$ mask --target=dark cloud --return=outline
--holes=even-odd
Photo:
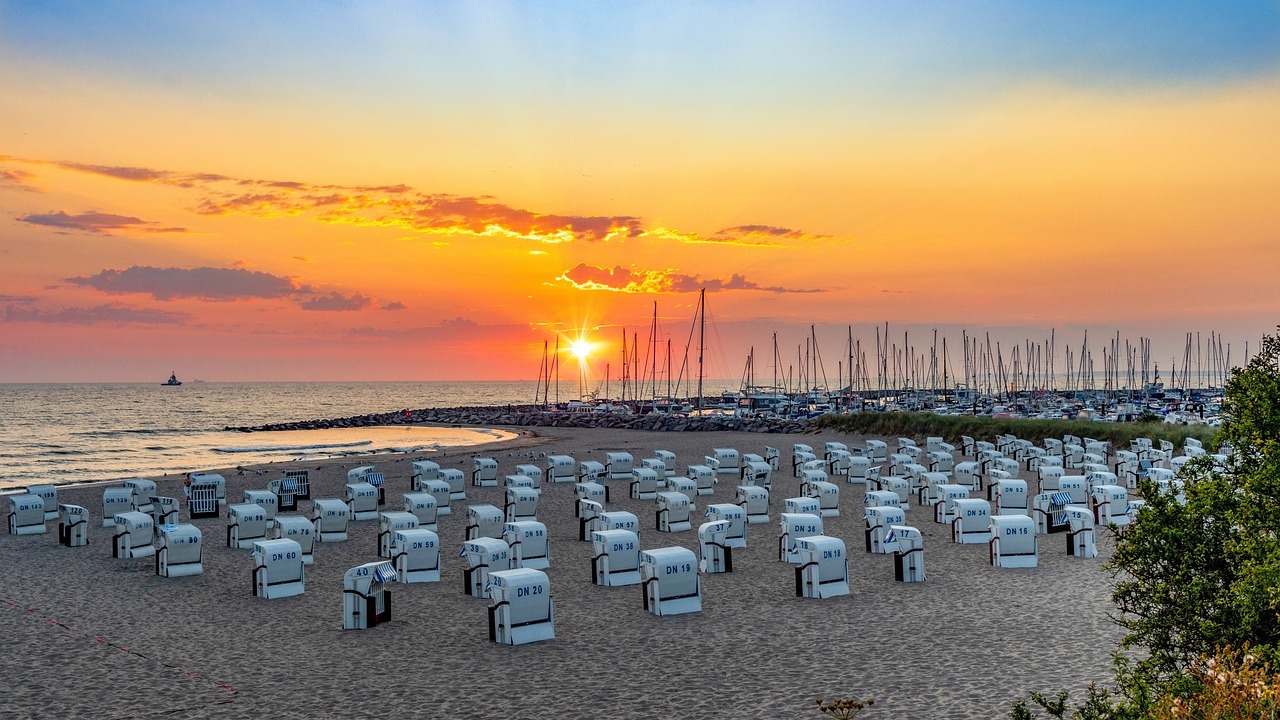
[[[112,230],[132,230],[156,233],[179,233],[190,232],[186,229],[178,227],[157,227],[156,223],[145,221],[136,217],[108,213],[88,212],[75,215],[68,214],[64,210],[51,213],[31,215],[18,219],[23,222],[42,226],[96,233],[110,234]]]
[[[825,291],[818,289],[794,289],[775,286],[763,286],[739,274],[732,274],[728,279],[706,278],[699,275],[690,275],[663,270],[633,270],[617,266],[611,269],[580,263],[557,278],[566,281],[581,289],[606,290],[629,293],[688,293],[704,289],[711,292],[734,290],[754,291],[774,293],[816,293]]]
[[[133,266],[123,270],[105,269],[93,276],[67,278],[68,282],[93,288],[111,294],[134,293],[147,293],[159,300],[169,300],[177,298],[194,298],[223,301],[258,298],[263,299],[278,298],[311,291],[307,287],[297,285],[293,279],[237,268],[222,268],[204,267],[188,269]]]
[[[4,318],[6,322],[20,322],[87,325],[104,324],[112,325],[131,324],[180,324],[188,322],[193,317],[187,313],[155,309],[133,308],[116,304],[105,304],[92,307],[74,307],[53,311],[47,311],[34,308],[9,305],[5,308]]]
[[[38,299],[36,296],[4,295],[0,295],[0,303],[12,303],[29,304],[34,302]]]
[[[372,300],[358,292],[346,297],[339,292],[333,291],[328,294],[315,297],[300,303],[300,307],[304,310],[337,312],[362,310],[372,304]]]
[[[402,302],[394,301],[384,304],[381,309],[389,311],[395,311],[407,309],[407,305]]]

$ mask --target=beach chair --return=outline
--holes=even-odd
[[[46,516],[44,499],[37,495],[29,493],[22,493],[8,496],[8,506],[7,523],[8,533],[12,535],[25,535],[44,534],[46,530]]]
[[[967,499],[969,495],[969,489],[962,486],[950,484],[943,484],[936,487],[938,501],[934,506],[935,523],[950,525],[955,518],[956,500]]]
[[[357,521],[377,520],[378,515],[378,502],[379,492],[377,488],[366,482],[354,482],[345,484],[345,497],[350,513],[350,520]]]
[[[298,542],[304,565],[314,565],[314,546],[316,538],[316,532],[312,520],[299,515],[278,515],[269,522],[268,539],[288,539]]]
[[[123,512],[133,511],[132,488],[105,488],[103,494],[103,527],[115,528],[114,516]]]
[[[766,446],[764,449],[764,455],[765,461],[769,463],[773,471],[778,471],[780,468],[780,450],[777,448]]]
[[[725,522],[730,523],[724,535],[724,544],[729,547],[736,548],[745,548],[747,544],[746,537],[746,514],[743,508],[737,505],[726,503],[722,504],[709,504],[703,514],[711,522]]]
[[[872,483],[868,483],[868,488],[874,490],[885,492],[892,492],[898,497],[900,506],[906,508],[909,504],[910,499],[912,495],[912,479],[901,477],[885,477],[873,487]]]
[[[544,523],[531,520],[523,520],[504,523],[502,538],[509,546],[511,554],[511,568],[545,569],[550,566],[548,532]]]
[[[712,495],[714,492],[714,487],[717,482],[716,474],[713,469],[705,465],[687,465],[685,476],[692,480],[695,484],[696,490],[696,494],[700,496],[707,495]]]
[[[852,456],[847,449],[834,449],[827,452],[826,462],[828,475],[832,477],[843,477],[847,481],[850,476],[851,470]]]
[[[35,495],[41,498],[43,502],[46,523],[55,522],[59,518],[57,486],[50,484],[27,485],[26,490],[27,494]]]
[[[891,525],[885,541],[896,543],[897,548],[894,552],[895,580],[901,582],[923,582],[925,578],[923,551],[923,537],[916,527],[901,525]]]
[[[253,596],[267,599],[277,599],[303,594],[305,587],[305,568],[300,547],[297,542],[287,539],[278,539],[270,540],[262,539],[253,544],[251,554],[253,566]]]
[[[502,525],[505,521],[505,515],[503,511],[491,504],[467,505],[467,525],[465,529],[465,540],[472,540],[480,538],[501,538]]]
[[[664,466],[664,477],[669,478],[675,475],[675,470],[677,466],[677,459],[675,453],[667,450],[654,450],[654,457],[663,462]]]
[[[823,535],[817,535],[797,539],[795,543],[800,562],[795,569],[795,588],[797,597],[814,598],[828,598],[849,594],[848,570],[845,543],[840,539]]]
[[[778,545],[778,560],[792,564],[799,563],[799,556],[795,549],[794,539],[823,534],[824,528],[824,522],[821,516],[815,513],[785,513],[780,513],[780,531]]]
[[[294,494],[296,500],[311,500],[311,488],[309,478],[309,471],[305,470],[286,470],[284,473],[286,479],[292,478],[296,483],[296,487]]]
[[[575,501],[575,517],[582,518],[582,508],[581,501],[588,500],[595,502],[602,506],[606,503],[609,495],[607,486],[596,482],[582,482],[576,484],[574,489]]]
[[[989,530],[991,523],[990,503],[986,500],[970,498],[958,498],[953,501],[952,538],[954,543],[963,544],[979,544],[987,542],[991,536]]]
[[[269,481],[267,489],[277,496],[277,510],[282,511],[296,511],[297,507],[296,491],[297,487],[297,479],[293,477],[284,477]]]
[[[1090,491],[1090,505],[1094,513],[1096,524],[1102,526],[1114,525],[1122,528],[1128,526],[1130,522],[1127,491],[1124,487],[1117,485],[1098,484],[1093,486]]]
[[[514,569],[490,573],[490,590],[491,604],[488,611],[490,638],[494,643],[508,645],[519,645],[554,639],[554,605],[547,574],[536,569]]]
[[[1095,524],[1093,511],[1085,505],[1067,505],[1064,514],[1068,528],[1066,533],[1067,549],[1067,555],[1084,558],[1093,558],[1097,556]]]
[[[268,519],[265,512],[260,505],[250,504],[233,504],[228,506],[227,539],[227,546],[236,549],[252,549],[255,543],[266,538]]]
[[[579,541],[588,541],[592,533],[601,529],[601,515],[605,512],[602,504],[594,500],[581,498],[576,501],[577,514],[579,521]]]
[[[968,488],[973,492],[980,492],[983,484],[981,476],[980,463],[976,461],[965,461],[955,465],[953,469],[954,480],[954,484],[962,485]]]
[[[769,463],[764,461],[744,460],[741,471],[740,481],[742,485],[755,486],[761,487],[767,489],[771,488],[771,483],[772,469]]]
[[[572,482],[575,476],[576,459],[571,456],[565,455],[549,455],[547,459],[546,479],[549,483]],[[595,479],[591,477],[583,477],[580,471],[578,477],[580,481]],[[599,466],[599,471],[603,474],[603,465]],[[586,471],[586,460],[582,471]]]
[[[442,479],[432,479],[419,482],[419,492],[429,494],[435,499],[435,513],[437,518],[451,516],[452,493],[449,483]]]
[[[116,515],[113,521],[116,531],[113,537],[112,558],[128,559],[154,556],[155,550],[153,543],[153,518],[147,513],[136,511],[127,511]]]
[[[864,508],[865,536],[865,546],[866,552],[876,554],[889,554],[895,552],[897,548],[896,542],[889,538],[889,532],[892,525],[902,525],[905,521],[905,512],[903,508],[898,506],[873,506]]]
[[[1061,480],[1065,475],[1065,469],[1059,466],[1043,465],[1038,469],[1039,479],[1039,486],[1040,492],[1058,492],[1061,488]]]
[[[868,480],[868,472],[871,468],[871,462],[869,458],[865,457],[857,457],[851,456],[848,463],[848,471],[846,475],[846,482],[853,483],[867,484]]]
[[[515,522],[523,520],[536,520],[540,491],[531,488],[519,487],[511,487],[505,489],[505,500],[503,512],[505,522]]]
[[[840,487],[833,483],[815,479],[811,475],[802,486],[802,492],[811,497],[817,498],[819,502],[819,513],[824,517],[837,517],[840,513],[839,507]]]
[[[736,504],[741,507],[746,517],[746,522],[750,524],[765,523],[770,522],[769,505],[769,492],[767,488],[756,486],[738,486],[736,493]]]
[[[472,485],[476,487],[496,487],[498,484],[497,478],[498,470],[498,463],[495,459],[486,457],[473,458],[473,466],[471,478]]]
[[[803,467],[808,463],[817,461],[816,455],[810,450],[797,450],[793,452],[793,476],[799,479]],[[808,447],[807,445],[802,447]]]
[[[1034,523],[1030,517],[1018,515],[997,515],[990,518],[989,529],[989,559],[992,566],[1003,568],[1025,568],[1036,567],[1038,563],[1038,547]]]
[[[642,458],[640,466],[637,470],[646,470],[654,472],[655,476],[655,488],[661,488],[665,487],[665,481],[667,477],[667,467],[664,461],[655,457]]]
[[[350,518],[350,509],[346,502],[337,498],[315,499],[312,508],[312,522],[315,529],[315,540],[322,543],[344,541],[348,539],[348,526]]]
[[[1019,479],[1002,479],[993,484],[995,509],[997,515],[1024,515],[1029,516],[1030,512],[1028,489],[1026,481]]]
[[[536,465],[528,464],[520,464],[515,467],[517,475],[522,475],[528,478],[532,483],[531,487],[541,490],[544,476],[543,470]]]
[[[149,501],[149,497],[156,494],[156,485],[153,481],[142,479],[133,479],[124,481],[123,486],[131,490],[132,496],[132,509],[141,512],[150,514],[152,510]]]
[[[684,494],[690,499],[690,511],[695,510],[698,496],[696,481],[684,476],[673,476],[667,479],[667,490],[673,492],[679,492]]]
[[[700,580],[698,576],[696,555],[689,549],[682,547],[667,547],[642,551],[640,561],[641,581],[645,609],[656,616],[677,615],[701,611]]]
[[[639,540],[637,534],[632,530],[613,529],[596,531],[592,535],[593,548],[594,554],[592,558],[592,575],[594,584],[602,586],[620,586],[637,584],[641,581],[639,569]]]
[[[276,493],[270,490],[255,490],[247,489],[243,491],[243,504],[255,504],[262,508],[268,520],[274,517],[278,510],[279,499]]]
[[[729,521],[716,520],[700,524],[698,531],[699,553],[699,570],[704,573],[719,573],[732,572],[732,547],[727,544],[727,535],[731,530],[733,523]]]
[[[579,482],[602,482],[606,479],[607,475],[605,467],[603,463],[588,460],[579,464],[577,476]]]
[[[974,438],[966,435],[961,435],[961,444],[962,454],[967,457],[975,457],[976,453],[976,442]]]
[[[735,448],[729,447],[712,447],[712,454],[707,456],[707,465],[721,475],[734,475],[739,474],[742,468],[741,463],[741,457]]]
[[[450,501],[466,501],[465,480],[465,475],[460,469],[454,468],[441,468],[439,472],[439,479],[447,483],[450,490]]]
[[[198,485],[211,485],[215,486],[216,501],[219,508],[227,506],[226,489],[226,480],[222,475],[215,473],[197,472],[188,473],[187,478],[193,488]],[[300,472],[304,478],[307,471],[286,471],[285,476],[290,477],[296,477]]]
[[[431,480],[438,480],[441,467],[437,462],[426,460],[412,461],[411,486],[411,490],[418,492],[425,491],[424,482]]]
[[[926,473],[921,476],[922,484],[917,492],[917,507],[934,507],[942,500],[941,487],[949,485],[956,485],[969,489],[967,485],[951,483],[949,477],[943,473]]]
[[[475,598],[487,597],[487,587],[490,573],[510,569],[510,548],[504,541],[495,537],[479,537],[464,542],[460,554],[465,561],[463,570],[464,592]]]
[[[391,593],[386,587],[387,583],[398,580],[399,576],[391,562],[379,561],[361,565],[350,569],[344,574],[343,583],[343,630],[360,630],[372,628],[391,619]]]
[[[175,498],[152,495],[148,498],[154,525],[155,538],[159,537],[160,529],[167,525],[176,525],[179,521],[179,501]]]
[[[392,511],[390,512],[380,512],[379,517],[379,530],[377,538],[377,553],[379,557],[389,559],[392,555],[391,545],[395,531],[414,529],[418,527],[418,517],[412,513],[404,511]]]
[[[654,469],[642,468],[632,469],[630,480],[630,498],[640,500],[653,500],[656,496],[659,475]]]
[[[437,533],[419,526],[418,528],[398,531],[393,534],[391,560],[397,575],[397,581],[404,583],[419,583],[438,582],[441,577],[441,564],[440,541]]]
[[[59,513],[59,543],[68,547],[80,547],[88,545],[88,528],[89,514],[86,508],[80,506],[61,503],[58,507]]]
[[[925,465],[930,472],[953,472],[956,464],[954,457],[950,452],[934,451],[926,453],[925,460]]]
[[[216,518],[219,514],[218,487],[212,483],[198,482],[190,486],[188,498],[188,512],[192,520]]]
[[[815,497],[801,496],[803,497],[788,498],[783,500],[784,511],[789,513],[806,514],[813,514],[821,516],[820,509],[820,501]]]
[[[632,513],[624,511],[608,511],[600,513],[600,529],[604,530],[617,529],[629,530],[638,533],[640,532],[640,526],[639,521],[636,515]]]
[[[1032,498],[1032,516],[1037,534],[1050,534],[1067,530],[1065,507],[1071,503],[1071,493],[1052,491],[1038,494]]]
[[[403,494],[403,510],[411,513],[418,519],[418,527],[430,530],[436,531],[438,517],[436,497],[426,492],[412,492]]]
[[[171,578],[195,575],[203,573],[202,556],[202,533],[196,526],[188,524],[166,526],[160,530],[158,548],[155,554],[155,572],[158,576]]]
[[[605,471],[607,478],[617,480],[630,479],[634,468],[634,458],[630,453],[624,452],[606,452]]]
[[[678,532],[691,530],[691,502],[689,496],[683,493],[674,491],[656,493],[656,510],[655,517],[656,529],[661,532]]]

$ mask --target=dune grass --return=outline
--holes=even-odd
[[[997,435],[1011,434],[1037,443],[1044,438],[1061,438],[1066,434],[1109,441],[1113,449],[1126,449],[1131,439],[1143,437],[1156,441],[1167,440],[1180,448],[1188,437],[1199,439],[1209,449],[1218,433],[1217,428],[1201,425],[1179,425],[1160,422],[1143,422],[1123,423],[1054,419],[996,418],[968,416],[947,416],[927,413],[887,412],[828,414],[815,419],[816,427],[845,433],[914,438],[918,440],[931,436],[939,436],[958,446],[962,434],[981,440],[993,441]]]

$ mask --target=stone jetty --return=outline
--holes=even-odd
[[[713,415],[691,416],[573,411],[547,409],[531,405],[513,406],[483,406],[405,410],[332,419],[322,419],[247,427],[226,427],[225,430],[245,432],[342,428],[420,424],[427,423],[444,425],[601,428],[683,432],[716,431],[734,431],[764,433],[800,433],[814,430],[809,420]]]

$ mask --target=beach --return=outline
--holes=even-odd
[[[319,460],[222,470],[232,504],[293,466],[310,471],[313,498],[342,497],[348,468],[373,463],[386,477],[387,510],[399,510],[415,458],[470,472],[475,455],[499,460],[499,487],[467,487],[467,498],[438,522],[443,570],[441,583],[393,585],[391,622],[363,631],[342,631],[342,576],[350,567],[377,560],[377,521],[351,522],[347,542],[317,544],[304,595],[272,601],[252,596],[250,551],[226,548],[226,517],[193,521],[203,532],[204,572],[171,580],[155,575],[153,559],[111,559],[111,529],[101,527],[102,487],[60,487],[59,501],[90,509],[90,546],[71,548],[58,545],[56,520],[44,536],[0,536],[0,630],[9,640],[0,668],[7,681],[0,717],[216,718],[421,717],[492,718],[819,718],[814,698],[874,697],[866,718],[1000,718],[1028,690],[1081,690],[1111,677],[1111,655],[1122,632],[1111,620],[1110,577],[1102,567],[1113,546],[1107,532],[1098,531],[1099,558],[1069,557],[1062,534],[1039,537],[1039,567],[1013,570],[990,566],[987,545],[953,545],[949,527],[934,523],[931,508],[909,507],[906,521],[923,531],[926,582],[895,583],[893,557],[863,552],[862,485],[841,483],[840,516],[826,519],[825,534],[843,539],[848,549],[851,594],[824,600],[795,598],[793,567],[777,560],[778,514],[801,485],[790,473],[792,444],[834,441],[861,446],[869,438],[831,433],[653,432],[571,428],[501,428],[522,433],[517,440],[440,452]],[[513,648],[488,641],[487,601],[463,594],[458,549],[464,537],[467,504],[504,504],[501,477],[523,462],[546,466],[544,453],[603,461],[606,451],[629,451],[638,462],[660,448],[676,453],[679,473],[718,446],[763,454],[766,445],[781,449],[781,468],[773,474],[769,523],[748,526],[746,548],[733,551],[733,573],[702,575],[702,613],[658,618],[643,610],[639,586],[611,588],[591,584],[591,543],[579,541],[572,483],[544,484],[537,517],[549,531],[556,638]],[[624,481],[612,481],[608,509],[632,511],[641,521],[641,547],[697,546],[696,528],[708,502],[734,502],[737,475],[721,475],[713,497],[699,497],[692,532],[660,533],[654,527],[654,502],[628,499]],[[156,477],[159,495],[182,497],[182,475]],[[309,517],[311,502],[300,500],[298,513]]]

